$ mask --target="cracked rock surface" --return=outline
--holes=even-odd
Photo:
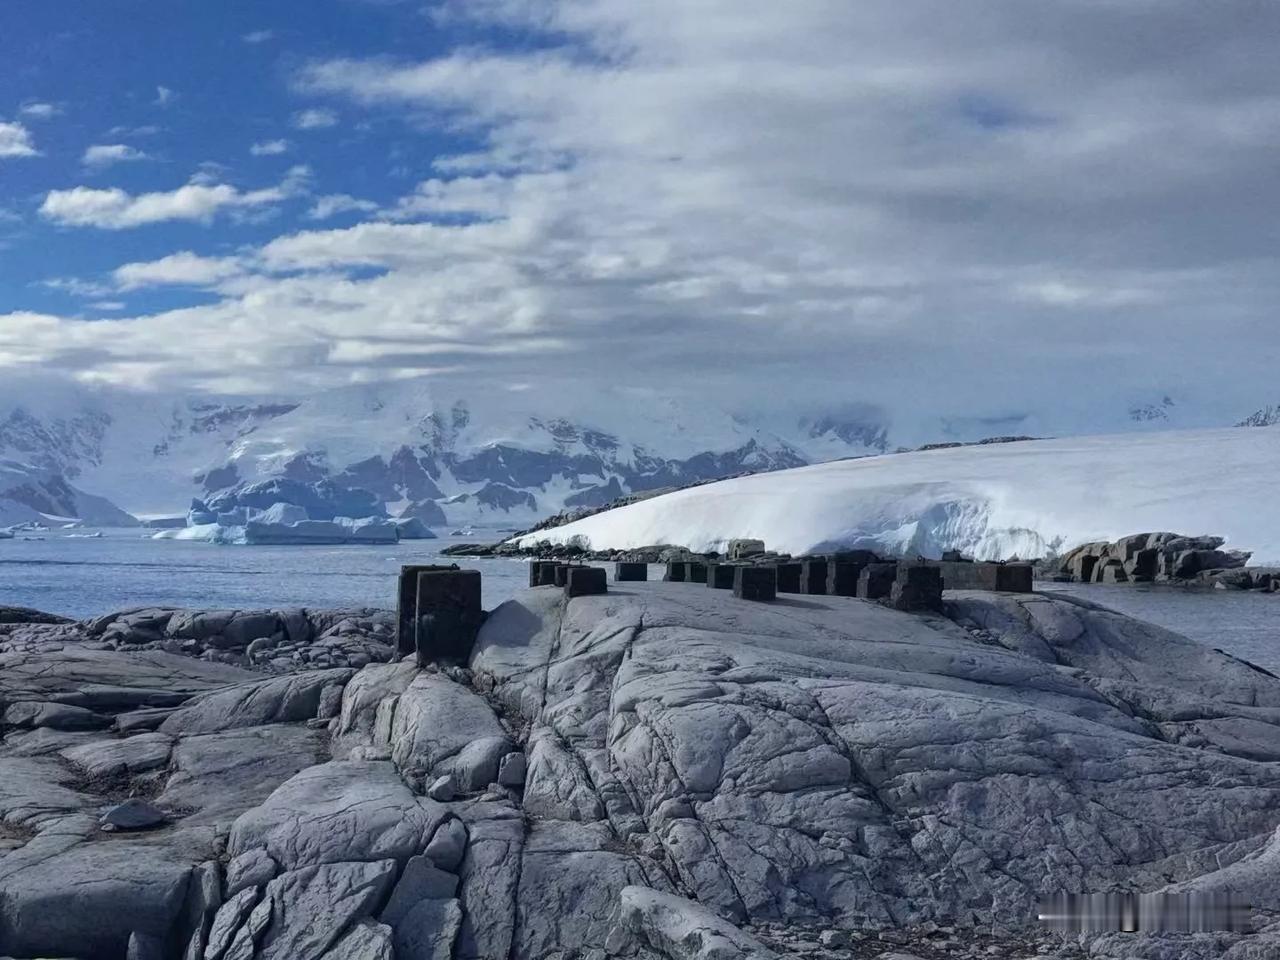
[[[467,668],[427,669],[393,659],[384,613],[131,611],[76,625],[39,617],[0,626],[0,957],[379,960],[426,957],[456,960],[729,960],[782,957],[1280,957],[1280,775],[1280,679],[1166,631],[1064,596],[948,593],[945,614],[910,615],[846,597],[796,597],[758,605],[692,584],[637,583],[570,600],[551,587],[526,591],[489,614]],[[1035,926],[1036,903],[1047,893],[1238,890],[1258,908],[1256,933],[1058,936]],[[133,800],[129,808],[159,811],[130,830],[104,830],[102,816]]]

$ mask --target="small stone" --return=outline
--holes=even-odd
[[[408,860],[387,904],[379,917],[380,922],[397,929],[405,917],[417,903],[425,899],[448,900],[455,898],[459,881],[456,876],[436,866],[428,856],[421,855]]]
[[[504,756],[500,763],[498,774],[498,783],[504,786],[513,787],[520,787],[525,783],[527,768],[527,761],[523,752],[512,752]]]
[[[426,792],[428,797],[439,802],[448,802],[454,799],[457,793],[457,785],[452,775],[445,775],[436,779],[430,786]]]
[[[134,797],[108,810],[99,820],[104,830],[140,830],[156,826],[167,821],[167,814],[149,802]]]
[[[447,821],[439,827],[423,852],[439,869],[453,872],[461,864],[466,848],[468,836],[466,828],[461,820],[454,818]]]
[[[818,937],[818,941],[821,946],[828,949],[849,949],[861,936],[855,938],[853,931],[834,929],[822,931]]]
[[[263,886],[277,875],[277,865],[264,848],[254,848],[232,859],[228,864],[226,870],[226,897],[231,898],[246,888]]]
[[[164,945],[162,941],[155,937],[139,933],[135,931],[130,936],[127,947],[126,960],[164,960],[165,954]]]

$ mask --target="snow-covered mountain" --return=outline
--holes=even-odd
[[[711,403],[682,403],[650,392],[622,389],[582,396],[570,391],[473,390],[445,392],[417,379],[327,391],[301,400],[267,397],[179,397],[100,390],[29,390],[0,398],[0,455],[55,472],[141,516],[182,514],[191,501],[242,482],[277,477],[310,482],[323,479],[373,492],[392,515],[415,515],[429,524],[519,526],[564,509],[602,505],[624,494],[886,450],[887,428],[878,409],[857,405],[823,415],[772,421],[735,416]]]
[[[1083,544],[1152,530],[1225,537],[1230,548],[1253,552],[1254,564],[1280,564],[1280,504],[1275,495],[1275,477],[1280,475],[1280,427],[1252,430],[1175,431],[965,446],[828,463],[764,475],[727,480],[648,499],[524,537],[521,544],[578,542],[592,549],[632,548],[657,544],[683,545],[697,551],[723,550],[727,540],[738,537],[763,538],[768,548],[797,554],[855,548],[938,557],[944,550],[957,549],[979,558],[1039,557]]]
[[[73,486],[58,472],[6,459],[0,459],[0,527],[29,523],[43,523],[53,520],[81,520],[90,525],[107,526],[136,526],[137,520],[102,497],[91,495]]]

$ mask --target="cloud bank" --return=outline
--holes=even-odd
[[[1274,166],[1280,139],[1280,62],[1273,56],[1280,6],[1244,2],[1070,0],[1050,7],[998,0],[959,13],[952,2],[668,0],[622,5],[601,0],[468,0],[438,13],[530,39],[510,49],[467,46],[424,61],[339,58],[310,63],[293,78],[299,92],[414,129],[448,128],[466,147],[435,158],[398,200],[377,205],[337,194],[313,200],[308,213],[317,222],[344,211],[363,223],[284,234],[222,267],[195,261],[122,265],[115,280],[131,290],[153,283],[213,285],[217,304],[99,324],[27,314],[0,318],[6,329],[26,331],[0,360],[58,366],[79,377],[222,389],[297,389],[443,369],[479,382],[632,381],[682,391],[713,390],[744,404],[780,407],[809,401],[871,402],[967,424],[1019,425],[1032,410],[1084,428],[1164,393],[1219,417],[1274,401],[1276,271]],[[123,229],[170,218],[208,222],[225,211],[278,201],[276,192],[190,184],[165,194],[80,187],[48,194],[40,215],[69,227]],[[293,116],[300,131],[332,126],[338,111],[321,107]],[[194,332],[204,346],[197,358],[186,348]]]

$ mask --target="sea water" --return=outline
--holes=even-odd
[[[360,607],[395,608],[397,575],[402,564],[456,563],[483,571],[483,605],[490,610],[527,583],[527,568],[521,560],[441,557],[440,551],[462,539],[408,540],[395,545],[285,546],[234,546],[192,541],[150,539],[150,531],[111,529],[30,533],[0,541],[0,605],[27,606],[75,618],[85,618],[120,609],[150,605],[213,609],[303,606],[321,608]]]
[[[1073,584],[1037,583],[1036,589],[1066,593],[1083,598],[1129,616],[1156,624],[1260,666],[1280,675],[1280,594],[1207,588],[1191,588],[1162,584]]]
[[[124,608],[154,605],[211,609],[304,606],[321,608],[360,607],[395,608],[396,577],[402,563],[456,563],[482,571],[484,607],[491,610],[527,584],[527,565],[518,559],[441,557],[440,550],[463,540],[456,538],[402,542],[394,545],[300,546],[236,546],[187,541],[150,539],[148,530],[46,531],[0,542],[0,605],[26,606],[81,619]],[[1037,588],[1079,595],[1125,614],[1157,624],[1280,674],[1280,595],[1148,585],[1037,584]]]

